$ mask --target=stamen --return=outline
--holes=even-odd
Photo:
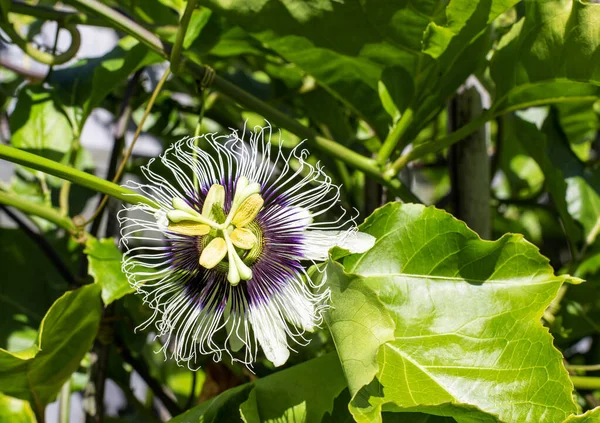
[[[248,250],[252,249],[257,242],[257,237],[249,229],[245,228],[235,228],[230,235],[231,240],[233,244],[237,247],[241,249]]]
[[[236,189],[229,213],[228,217],[224,225],[225,228],[230,224],[238,209],[247,199],[253,195],[260,193],[261,187],[260,183],[250,183],[246,177],[242,176],[237,181]]]
[[[210,226],[205,224],[187,221],[186,221],[176,223],[172,222],[168,223],[168,230],[172,232],[184,235],[193,236],[202,236],[208,234],[210,231]]]
[[[225,241],[223,238],[217,237],[212,240],[203,250],[200,257],[199,261],[200,265],[208,269],[214,268],[217,264],[221,262],[227,253],[228,249]]]
[[[262,198],[258,193],[254,193],[244,200],[235,213],[233,217],[232,222],[236,227],[242,227],[254,220],[257,215],[264,204],[264,200]]]

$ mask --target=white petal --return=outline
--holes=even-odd
[[[257,339],[265,354],[266,358],[270,361],[277,367],[284,365],[290,355],[288,348],[286,337],[285,324],[275,307],[270,303],[255,306],[251,306],[249,312],[249,318]]]
[[[366,233],[355,231],[329,231],[311,230],[304,232],[305,244],[304,258],[309,260],[322,261],[327,259],[329,250],[335,246],[348,250],[351,253],[362,253],[372,248],[375,242],[375,237]]]
[[[285,315],[286,320],[295,326],[309,332],[314,331],[316,325],[317,326],[314,300],[307,298],[307,295],[299,290],[292,281],[289,281],[287,286],[278,294],[278,299],[282,305],[281,309]]]
[[[294,220],[296,225],[299,226],[307,227],[313,223],[313,219],[312,215],[308,209],[301,207],[291,207],[294,211]]]

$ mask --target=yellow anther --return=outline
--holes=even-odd
[[[168,230],[175,233],[192,236],[202,236],[208,234],[210,231],[210,226],[200,223],[188,221],[177,222],[179,223],[170,222],[168,226]]]
[[[242,227],[246,225],[252,221],[256,217],[265,202],[259,194],[255,193],[250,196],[244,200],[235,213],[233,217],[232,222],[236,227]]]
[[[249,250],[254,247],[257,241],[256,237],[249,229],[245,228],[236,228],[230,235],[231,240],[233,244],[240,249]]]
[[[209,190],[205,199],[202,210],[202,215],[206,217],[211,217],[213,206],[216,205],[220,206],[221,210],[224,206],[225,198],[225,190],[223,186],[218,184],[213,184]]]
[[[208,269],[212,269],[219,263],[223,260],[228,251],[227,244],[223,238],[214,238],[203,250],[200,257],[199,262],[200,265]]]

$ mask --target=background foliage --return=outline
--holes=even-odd
[[[69,422],[69,410],[82,407],[87,422],[484,422],[600,422],[600,353],[600,167],[600,5],[593,1],[543,0],[420,1],[344,0],[69,0],[65,2],[0,0],[3,45],[15,44],[32,60],[47,65],[40,74],[0,56],[0,158],[16,164],[11,177],[0,184],[0,212],[7,217],[0,233],[0,423],[57,421],[47,405],[58,400],[60,423]],[[333,307],[308,347],[300,349],[281,370],[260,358],[253,373],[229,362],[213,363],[208,356],[202,369],[194,373],[154,354],[161,342],[148,330],[134,330],[150,313],[121,274],[116,212],[124,202],[148,201],[117,185],[124,178],[136,178],[149,158],[131,148],[140,133],[155,140],[161,149],[184,136],[264,124],[264,118],[279,130],[287,148],[306,138],[312,161],[321,161],[342,191],[343,206],[358,210],[362,230],[378,238],[374,249],[357,256],[336,249],[315,275],[326,276]],[[83,128],[99,110],[110,114],[115,130],[106,174],[98,171],[99,161],[81,143]],[[77,54],[82,26],[113,28],[120,40],[108,54],[90,59]],[[51,22],[71,40],[65,48],[40,43],[39,32]],[[107,382],[118,387],[119,410],[104,410],[116,399],[105,395]]]

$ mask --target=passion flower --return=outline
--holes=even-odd
[[[330,293],[313,282],[305,269],[312,262],[326,260],[329,249],[336,245],[353,252],[364,252],[374,244],[374,237],[357,231],[353,219],[344,222],[342,209],[334,222],[320,221],[323,214],[339,206],[339,189],[319,166],[307,163],[308,152],[299,145],[286,154],[281,145],[271,146],[271,128],[267,126],[239,134],[235,131],[228,135],[202,135],[200,139],[188,138],[176,142],[161,155],[157,164],[152,160],[142,170],[148,182],[144,184],[129,182],[128,186],[154,200],[158,208],[140,204],[123,209],[119,215],[125,249],[123,268],[131,284],[155,312],[143,327],[153,324],[164,343],[163,352],[179,362],[187,362],[189,367],[197,367],[201,354],[212,354],[214,361],[220,361],[224,351],[234,360],[250,365],[255,361],[259,345],[275,367],[284,364],[290,355],[290,342],[306,345],[305,331],[312,332],[319,326]],[[157,165],[162,167],[162,175],[156,172]]]

